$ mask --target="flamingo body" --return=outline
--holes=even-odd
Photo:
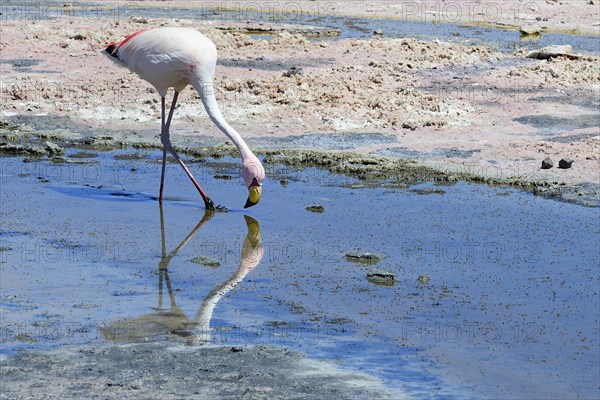
[[[161,96],[165,96],[168,88],[172,87],[180,93],[186,86],[198,83],[212,83],[217,59],[217,51],[213,42],[204,35],[193,29],[168,27],[168,28],[150,29],[139,31],[127,37],[112,49],[111,55],[120,63],[154,86]]]

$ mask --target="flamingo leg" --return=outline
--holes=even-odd
[[[166,168],[166,157],[167,155],[166,148],[163,147],[162,169],[161,174],[161,178],[159,196],[159,203],[162,204],[163,198],[164,181]],[[165,97],[161,97],[161,139],[165,130]]]
[[[204,201],[206,209],[211,210],[217,209],[214,203],[202,189],[188,168],[179,156],[173,147],[170,140],[170,126],[179,92],[175,91],[167,120],[161,132],[161,141],[164,147],[163,154],[163,172],[161,180],[161,196],[162,194],[162,187],[164,180],[164,173],[166,161],[166,150],[173,155],[173,156],[184,170],[200,194]],[[164,103],[164,98],[162,98],[162,119],[164,122],[164,114],[165,110]]]

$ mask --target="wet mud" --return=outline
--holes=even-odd
[[[343,371],[326,362],[307,359],[298,353],[285,349],[262,346],[238,348],[220,347],[195,348],[155,343],[103,348],[93,347],[72,347],[42,352],[24,352],[16,358],[2,361],[1,373],[3,384],[2,399],[23,399],[45,395],[55,398],[96,398],[100,396],[105,399],[142,398],[155,398],[159,393],[161,399],[195,398],[200,399],[232,399],[236,398],[261,399],[317,398],[326,400],[345,399],[400,399],[403,395],[383,390],[379,381],[367,375]]]

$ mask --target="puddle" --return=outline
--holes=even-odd
[[[22,73],[26,72],[33,73],[57,73],[57,70],[44,70],[34,69],[30,68],[39,65],[42,60],[40,59],[28,58],[30,59],[22,58],[14,59],[0,60],[0,64],[5,64],[9,65],[17,70],[17,72]]]
[[[317,66],[321,67],[327,64],[334,65],[334,61],[331,59],[321,59],[317,62],[313,60],[306,60],[294,61],[289,63],[268,61],[264,56],[260,56],[253,59],[234,58],[230,59],[224,58],[219,58],[217,62],[220,65],[228,67],[232,67],[254,69],[269,71],[285,71],[293,67],[302,67]]]
[[[550,142],[565,143],[572,143],[576,142],[589,140],[599,136],[598,135],[594,133],[592,134],[581,134],[562,136],[557,136],[546,139],[546,141]]]
[[[204,21],[272,23],[297,24],[341,31],[340,35],[332,38],[325,37],[320,40],[334,40],[338,38],[359,38],[372,37],[375,30],[381,31],[384,37],[400,38],[412,37],[424,40],[438,39],[465,44],[483,44],[504,52],[511,52],[526,45],[540,48],[551,45],[571,44],[576,52],[599,54],[598,37],[592,36],[545,33],[534,40],[524,41],[518,30],[505,30],[482,27],[464,26],[448,23],[439,23],[412,21],[401,19],[375,19],[340,16],[335,3],[309,5],[307,10],[297,4],[291,3],[284,9],[297,12],[274,12],[268,4],[254,3],[246,7],[238,3],[227,5],[216,3],[194,8],[160,7],[141,7],[133,3],[122,4],[109,8],[100,3],[80,3],[72,6],[71,14],[78,16],[98,18],[100,16],[117,20],[123,18],[163,18],[200,20]],[[31,20],[66,18],[74,18],[59,5],[42,6],[35,2],[21,4],[9,2],[2,10],[1,20],[8,20],[17,18]],[[266,11],[262,12],[248,11],[251,6]],[[224,6],[234,9],[230,11],[223,10]],[[266,39],[270,39],[269,35],[258,35]]]
[[[568,96],[563,96],[549,95],[547,96],[530,97],[530,101],[539,102],[558,103],[570,105],[575,105],[582,108],[591,110],[596,113],[600,111],[600,98],[593,99],[593,98],[578,97]]]
[[[15,68],[22,69],[27,69],[30,67],[35,66],[39,64],[41,60],[39,59],[10,59],[6,60],[0,60],[0,64],[7,64]]]
[[[484,44],[504,52],[511,52],[524,46],[521,35],[517,30],[511,31],[481,27],[463,26],[451,24],[411,21],[395,19],[374,19],[354,17],[337,16],[335,11],[325,11],[320,13],[306,12],[298,14],[286,13],[250,12],[245,9],[234,11],[167,8],[138,8],[129,12],[140,16],[158,18],[162,17],[169,18],[208,20],[213,20],[225,22],[234,21],[250,21],[258,23],[281,23],[325,27],[341,31],[340,35],[333,37],[324,37],[320,40],[334,40],[338,38],[363,38],[372,37],[375,30],[381,31],[384,37],[400,38],[409,37],[425,40],[438,39],[465,44]],[[598,54],[598,38],[593,36],[571,35],[552,33],[545,33],[533,44],[528,41],[527,46],[543,47],[558,44],[571,44],[576,51]]]
[[[269,179],[259,206],[245,211],[242,207],[247,195],[233,157],[189,166],[211,197],[231,210],[227,213],[205,214],[198,194],[176,164],[168,163],[163,212],[154,198],[159,187],[161,151],[146,152],[147,158],[125,156],[133,151],[98,153],[95,164],[37,162],[24,164],[21,158],[4,157],[0,163],[2,232],[0,239],[2,353],[82,343],[178,342],[194,346],[204,343],[237,346],[262,343],[285,346],[317,358],[337,361],[345,369],[368,372],[417,398],[508,398],[516,393],[525,398],[594,397],[597,393],[599,329],[598,324],[599,210],[539,198],[522,191],[463,183],[440,187],[427,182],[407,190],[379,188],[357,189],[345,187],[357,181],[315,169],[300,171],[268,166]],[[347,261],[347,253],[382,255],[375,265]],[[367,277],[372,275],[393,277],[393,284],[380,284]],[[307,212],[306,207],[322,205],[322,213]],[[227,173],[234,179],[213,179]]]
[[[515,118],[513,120],[523,124],[530,125],[540,130],[542,134],[551,134],[557,131],[570,131],[595,127],[600,125],[600,114],[588,114],[586,115],[579,115],[575,117],[569,118],[550,115],[532,115]]]
[[[390,147],[392,148],[381,149],[372,153],[392,157],[406,158],[410,159],[415,158],[423,159],[442,158],[459,158],[464,159],[472,157],[474,153],[478,153],[482,150],[477,149],[473,150],[462,150],[454,148],[441,148],[430,151],[417,151],[408,149],[404,147]]]
[[[319,134],[314,134],[290,136],[281,138],[260,137],[252,140],[251,142],[258,146],[265,148],[315,149],[326,150],[349,150],[372,145],[396,143],[397,139],[394,135],[380,134],[344,133],[328,133],[327,135]]]

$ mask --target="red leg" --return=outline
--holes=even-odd
[[[174,95],[170,110],[169,115],[164,128],[161,133],[161,140],[165,149],[163,154],[166,156],[166,151],[168,151],[172,154],[188,176],[200,194],[204,201],[206,209],[215,210],[215,205],[202,189],[190,171],[181,159],[173,147],[170,141],[170,125],[178,96],[177,90]],[[165,165],[164,158],[163,158],[163,169]],[[164,114],[164,106],[163,108],[163,116]]]
[[[166,165],[166,157],[167,153],[165,148],[163,148],[163,152],[162,167],[160,187],[159,196],[159,203],[162,204],[163,198],[164,181],[165,177]],[[164,133],[165,129],[165,97],[161,97],[161,138]]]

